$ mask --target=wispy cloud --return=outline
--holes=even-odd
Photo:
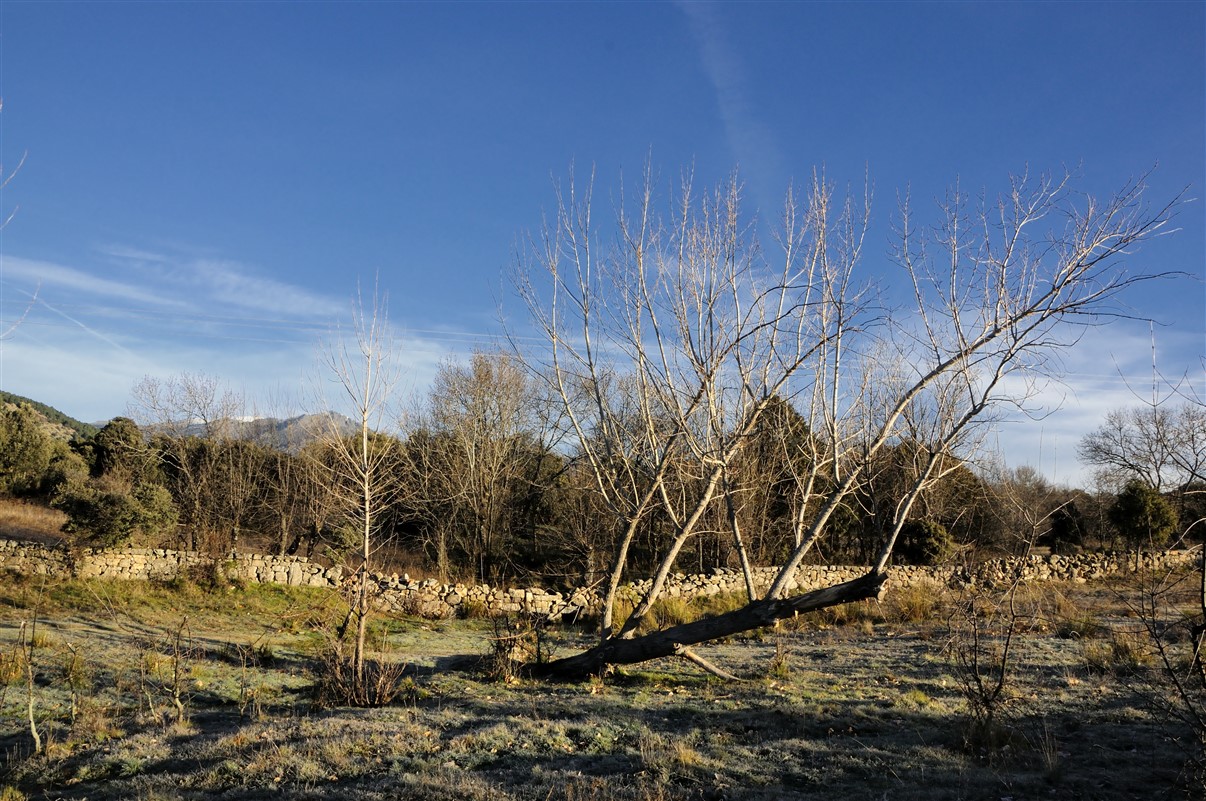
[[[295,315],[335,317],[346,311],[347,304],[309,291],[303,288],[254,274],[235,262],[204,259],[188,264],[192,281],[198,288],[206,290],[212,299],[218,302],[254,311]]]
[[[117,350],[130,354],[130,351],[122,345],[110,337],[100,332],[93,329],[81,321],[46,302],[42,299],[38,297],[37,304],[73,324],[86,333],[107,345]]]
[[[165,263],[169,261],[168,257],[159,252],[154,252],[141,248],[120,244],[110,243],[96,246],[97,253],[123,261],[131,261],[151,263]]]
[[[156,306],[187,307],[189,302],[147,289],[144,285],[120,281],[97,275],[91,272],[50,262],[6,256],[4,260],[4,276],[7,281],[17,281],[32,285],[65,289],[73,293],[81,293],[110,300]]]
[[[340,315],[347,305],[340,300],[316,293],[303,287],[268,277],[254,266],[232,259],[216,256],[209,252],[181,248],[153,251],[142,248],[109,243],[98,248],[98,252],[119,269],[136,274],[144,281],[163,288],[167,292],[188,297],[209,307],[229,307],[233,309],[267,314],[330,317]]]
[[[760,120],[760,115],[749,99],[744,61],[731,45],[724,23],[720,16],[723,7],[711,3],[679,2],[679,7],[687,17],[691,31],[699,49],[702,64],[715,91],[721,117],[728,141],[742,172],[751,182],[755,195],[764,215],[778,213],[790,177],[786,173],[779,143],[769,127]]]
[[[1029,464],[1051,478],[1066,484],[1088,486],[1092,470],[1078,461],[1077,446],[1082,438],[1100,425],[1109,411],[1146,402],[1152,396],[1153,344],[1150,332],[1141,321],[1118,321],[1091,330],[1077,344],[1061,352],[1056,376],[1039,381],[1027,403],[1031,415],[1015,414],[1000,423],[990,443],[1009,465]],[[1191,343],[1182,341],[1193,335],[1157,330],[1155,361],[1158,369],[1166,355],[1181,352]],[[1023,390],[1021,377],[1011,378],[1003,390],[1017,394]],[[1163,379],[1157,378],[1157,398],[1169,394]],[[1196,387],[1203,384],[1202,368],[1188,378]],[[1182,377],[1178,374],[1163,377],[1174,381]]]
[[[165,377],[185,372],[210,374],[245,396],[254,407],[272,406],[279,398],[303,398],[318,380],[317,348],[323,335],[339,335],[341,319],[346,325],[351,310],[349,298],[334,298],[270,277],[240,261],[201,254],[108,245],[96,251],[89,265],[68,265],[5,256],[4,285],[28,299],[36,285],[41,287],[35,306],[10,339],[0,343],[0,388],[47,402],[80,419],[100,421],[125,412],[131,388],[146,375]],[[442,358],[469,347],[472,338],[462,331],[399,328],[396,358],[403,377],[398,396],[408,397],[427,388]]]

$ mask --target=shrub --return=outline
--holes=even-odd
[[[928,520],[908,520],[902,526],[895,549],[897,557],[908,564],[917,565],[936,565],[948,559],[955,550],[955,542],[945,527],[937,522]]]
[[[822,608],[815,613],[816,618],[823,624],[838,626],[874,624],[886,622],[880,603],[870,600],[863,600]]]
[[[1046,538],[1052,553],[1063,554],[1076,554],[1083,548],[1087,535],[1087,524],[1083,515],[1074,502],[1069,502],[1052,512],[1050,519],[1050,530]]]
[[[1012,744],[1012,732],[1005,722],[1009,708],[1019,697],[1015,687],[1016,653],[1015,640],[1025,624],[1017,607],[1016,586],[1003,597],[993,598],[970,594],[958,603],[948,619],[948,639],[947,652],[968,708],[968,718],[964,729],[965,747],[974,752],[984,751],[990,753]]]
[[[945,599],[945,588],[935,583],[926,581],[909,585],[898,590],[888,592],[883,604],[886,608],[888,618],[898,623],[920,623],[933,619],[940,606]]]
[[[375,708],[416,697],[417,693],[413,680],[405,676],[408,666],[404,663],[365,657],[362,672],[358,675],[352,657],[339,641],[329,641],[319,654],[319,675],[313,689],[315,704],[321,708],[344,706]]]
[[[1115,632],[1110,638],[1085,642],[1083,652],[1086,666],[1093,672],[1123,676],[1135,675],[1141,673],[1154,665],[1155,659],[1149,644],[1136,634],[1124,632]]]
[[[548,621],[536,615],[498,616],[493,618],[493,633],[489,640],[489,648],[482,663],[484,671],[489,678],[496,681],[513,682],[523,674],[526,665],[545,664],[551,660],[554,648],[548,634]]]
[[[123,545],[136,535],[151,536],[170,530],[177,522],[177,511],[168,491],[160,485],[144,483],[129,489],[115,485],[102,479],[90,479],[83,482],[70,482],[59,491],[52,505],[67,514],[69,520],[64,526],[65,532],[82,534],[91,542],[102,546],[113,547]]]
[[[1108,511],[1109,520],[1128,544],[1135,548],[1163,546],[1177,526],[1177,516],[1175,510],[1161,494],[1141,481],[1134,478],[1127,484]]]
[[[1088,639],[1102,636],[1108,631],[1095,615],[1088,612],[1064,617],[1057,620],[1055,627],[1055,635],[1062,639]]]
[[[0,409],[0,490],[17,495],[34,493],[40,487],[50,464],[54,451],[52,440],[43,430],[38,415],[28,405]]]

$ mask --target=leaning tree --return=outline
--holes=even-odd
[[[544,666],[553,675],[582,676],[603,668],[676,654],[702,662],[690,646],[767,625],[791,615],[881,595],[896,540],[918,496],[961,462],[958,458],[1003,408],[1025,404],[1052,357],[1075,340],[1081,327],[1118,311],[1113,302],[1128,287],[1157,276],[1123,271],[1122,260],[1137,244],[1166,230],[1175,206],[1145,207],[1141,180],[1101,202],[1074,192],[1069,177],[1014,178],[1000,199],[973,204],[955,190],[930,228],[919,225],[906,198],[895,218],[891,263],[869,278],[862,275],[871,194],[840,199],[826,181],[815,178],[803,199],[789,192],[779,227],[767,241],[743,212],[737,177],[698,196],[688,176],[663,215],[649,170],[635,199],[621,195],[613,222],[601,227],[592,215],[592,184],[558,186],[556,213],[518,256],[515,287],[529,309],[544,346],[524,353],[531,369],[559,399],[599,507],[614,519],[610,569],[602,589],[599,641],[592,648]],[[783,441],[793,471],[790,550],[768,584],[751,567],[738,524],[728,532],[745,575],[747,602],[734,612],[649,632],[650,614],[685,548],[749,490],[735,468],[779,398],[789,400],[814,436]],[[879,524],[882,540],[865,576],[798,593],[795,572],[886,450],[907,440],[919,449],[911,481]],[[616,620],[617,602],[634,540],[656,534],[657,561],[645,591],[624,619]],[[872,284],[892,272],[882,292]]]

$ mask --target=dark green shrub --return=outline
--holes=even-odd
[[[27,405],[0,409],[0,491],[16,495],[34,494],[38,490],[49,467],[54,451],[52,439],[43,431],[41,422],[36,413]]]
[[[1170,503],[1157,491],[1138,479],[1129,481],[1108,512],[1109,519],[1129,546],[1135,548],[1164,546],[1177,526],[1177,515]]]
[[[1069,502],[1052,512],[1050,519],[1050,530],[1045,539],[1054,554],[1071,554],[1078,553],[1083,547],[1086,539],[1087,525],[1083,515],[1074,502]]]
[[[902,526],[894,551],[898,559],[905,563],[915,565],[933,565],[940,564],[951,556],[955,548],[955,542],[945,527],[936,522],[928,520],[908,520]]]
[[[99,480],[89,480],[84,482],[74,482],[61,489],[52,504],[69,515],[64,531],[81,534],[96,545],[111,547],[123,545],[136,535],[153,536],[168,532],[177,523],[177,512],[169,493],[164,487],[153,484],[139,484],[131,490]]]

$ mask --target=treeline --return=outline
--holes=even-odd
[[[27,404],[9,405],[0,414],[0,492],[40,500],[67,513],[66,531],[93,545],[170,545],[219,555],[240,549],[354,560],[363,493],[340,460],[339,438],[353,436],[347,429],[315,423],[288,442],[240,419],[210,379],[187,376],[164,384],[150,382],[135,390],[143,421],[117,417],[94,434],[66,442],[48,435],[42,414]],[[477,353],[466,363],[444,363],[422,405],[412,410],[397,434],[372,433],[369,449],[386,468],[373,488],[372,541],[396,562],[416,563],[442,578],[498,583],[531,580],[548,585],[593,583],[608,571],[621,532],[592,484],[597,476],[567,447],[563,422],[521,365],[507,355]],[[923,564],[948,560],[959,550],[1014,554],[1036,545],[1068,552],[1088,547],[1162,546],[1177,529],[1177,518],[1201,518],[1204,494],[1161,492],[1136,479],[1115,492],[1095,494],[1053,486],[1029,467],[980,472],[951,457],[915,504],[895,552],[899,561]],[[826,501],[834,470],[812,471],[808,460],[829,449],[789,402],[776,398],[723,478],[729,490],[708,511],[677,560],[684,572],[737,565],[739,541],[753,564],[777,564],[795,547],[793,522]],[[860,564],[873,558],[902,498],[910,491],[929,455],[924,443],[904,440],[885,448],[830,522],[813,561]],[[646,515],[628,549],[630,572],[651,571],[659,544],[679,525],[661,505]],[[684,494],[698,491],[691,475],[671,472],[662,492]],[[640,483],[642,475],[628,459],[624,480]]]

